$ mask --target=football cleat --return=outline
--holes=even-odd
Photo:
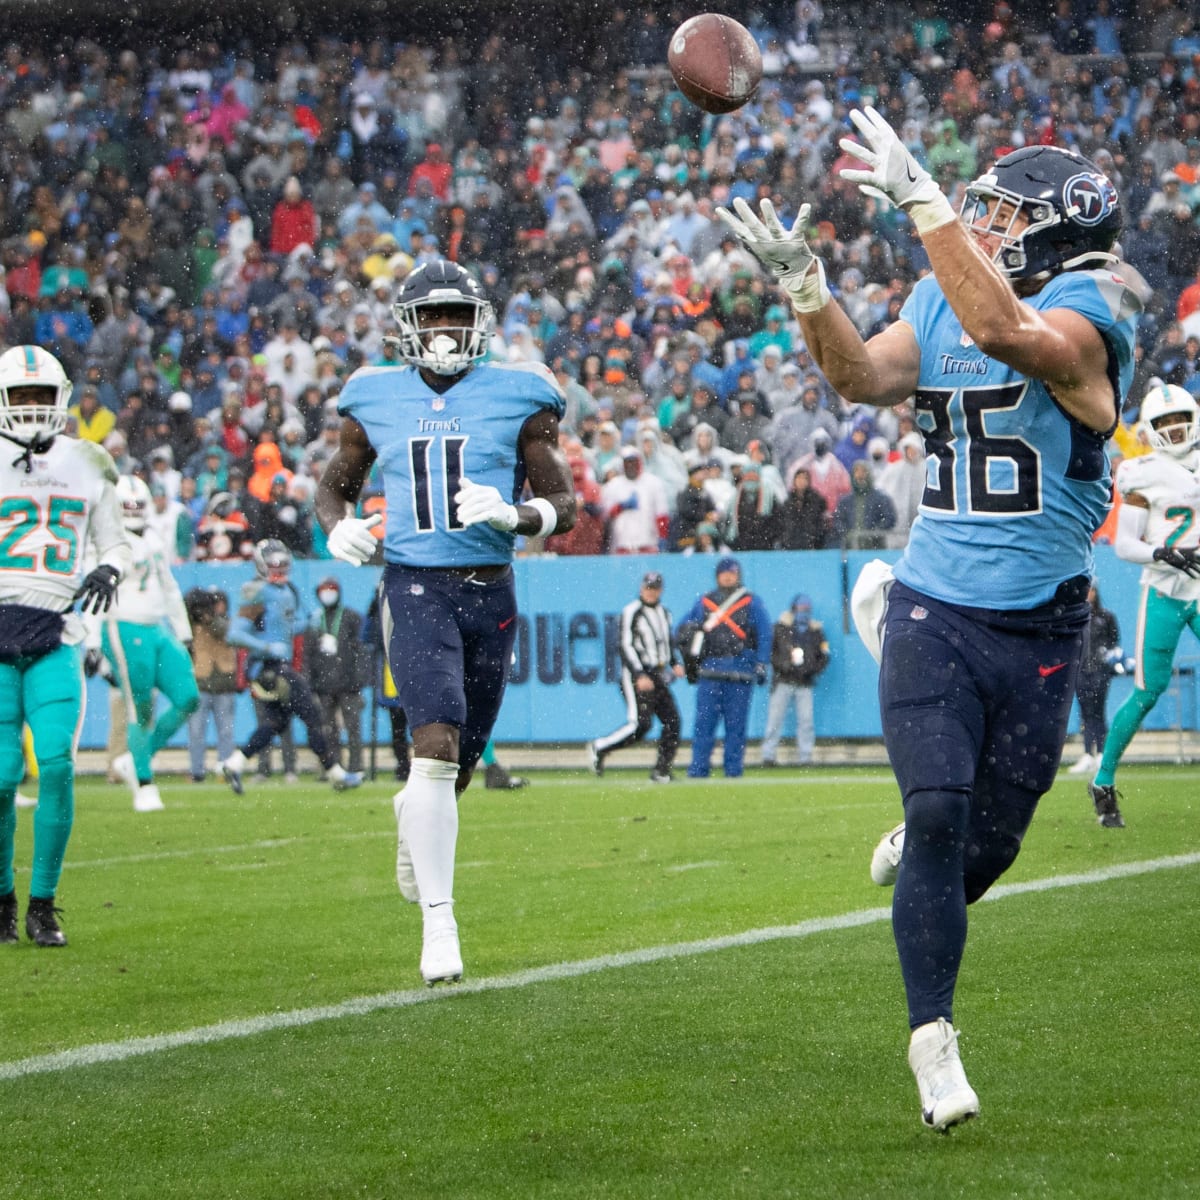
[[[907,1059],[917,1081],[920,1096],[922,1121],[928,1127],[944,1133],[952,1127],[978,1115],[980,1107],[978,1097],[967,1081],[957,1047],[958,1033],[944,1017],[913,1030]]]
[[[245,756],[240,749],[235,749],[231,756],[219,764],[224,778],[236,795],[244,794],[243,775],[247,762]]]
[[[453,913],[453,902],[448,901],[426,907],[423,914],[424,918],[423,944],[420,965],[421,974],[427,986],[460,981],[463,973],[463,966],[457,928]]]
[[[1085,775],[1099,766],[1099,761],[1089,754],[1085,752],[1072,766],[1068,768],[1068,774],[1075,775]]]
[[[906,824],[902,822],[887,833],[878,844],[873,853],[870,866],[871,880],[879,886],[888,887],[894,885],[903,851]]]
[[[652,783],[659,784],[668,784],[673,782],[673,775],[669,770],[663,771],[657,769],[650,772],[649,778]]]
[[[396,864],[396,877],[399,890],[403,898],[410,903],[417,903],[420,898],[412,861],[411,851],[406,840],[401,822],[404,793],[403,789],[394,796],[393,805],[398,828],[398,838]]]
[[[17,918],[18,912],[17,896],[15,890],[0,898],[0,944],[17,943],[19,939]]]
[[[589,769],[591,773],[597,776],[602,776],[604,771],[603,757],[597,748],[595,742],[587,742],[587,750],[589,758]]]
[[[25,924],[27,936],[39,947],[61,947],[67,945],[67,940],[57,921],[57,917],[62,911],[55,907],[53,898],[31,898],[26,912]]]
[[[485,788],[496,790],[518,790],[529,785],[529,780],[523,777],[513,776],[502,766],[497,761],[485,766]]]
[[[134,810],[142,813],[162,811],[165,807],[156,784],[150,783],[138,787],[135,793],[133,803]]]
[[[38,803],[38,798],[16,791],[14,798],[14,803],[17,808],[35,808]]]
[[[139,787],[133,756],[130,752],[125,752],[115,758],[112,763],[112,769],[123,782],[129,787],[136,806],[136,800]]]
[[[363,776],[361,772],[349,772],[337,762],[327,771],[327,777],[335,791],[342,791],[357,788],[362,784]]]
[[[1120,796],[1114,785],[1103,786],[1092,783],[1089,787],[1089,793],[1092,799],[1099,824],[1105,828],[1125,828],[1125,823],[1120,812],[1118,803]]]

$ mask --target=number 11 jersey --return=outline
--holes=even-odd
[[[464,476],[477,484],[495,486],[506,500],[517,504],[526,479],[518,445],[523,425],[542,409],[561,417],[566,409],[563,394],[552,374],[541,363],[486,363],[472,368],[441,394],[428,386],[414,367],[365,367],[354,373],[339,396],[338,411],[359,421],[379,459],[387,508],[385,561],[415,567],[464,567],[510,563],[516,536],[485,524],[464,527],[459,520],[453,498]]]

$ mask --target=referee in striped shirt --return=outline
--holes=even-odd
[[[663,577],[659,572],[648,572],[642,579],[638,599],[623,607],[620,620],[619,645],[622,664],[620,686],[626,709],[626,718],[623,724],[609,734],[588,744],[591,771],[602,776],[606,755],[644,740],[656,715],[661,724],[656,763],[649,777],[655,783],[669,783],[680,734],[680,715],[670,685],[685,672],[673,642],[671,613],[661,604]]]

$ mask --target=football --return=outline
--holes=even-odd
[[[719,114],[733,111],[748,101],[761,81],[763,68],[761,53],[751,33],[736,20],[718,13],[705,13],[693,17],[682,23],[671,37],[668,53],[668,64],[677,86],[690,101],[709,113]]]

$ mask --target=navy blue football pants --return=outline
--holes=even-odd
[[[904,848],[893,899],[893,927],[913,1028],[941,1017],[952,1020],[952,1003],[967,932],[967,905],[979,899],[1015,860],[1039,799],[1052,785],[1061,757],[1081,653],[1082,631],[1047,621],[1021,630],[993,625],[980,610],[967,611],[942,605],[896,582],[889,595],[879,687],[885,742],[903,799],[906,828]]]
[[[389,665],[400,702],[412,731],[432,722],[454,726],[460,730],[459,767],[472,769],[482,753],[500,711],[516,634],[517,610],[513,575],[510,569],[494,580],[477,582],[445,570],[413,568],[388,563],[383,579],[385,635]]]

